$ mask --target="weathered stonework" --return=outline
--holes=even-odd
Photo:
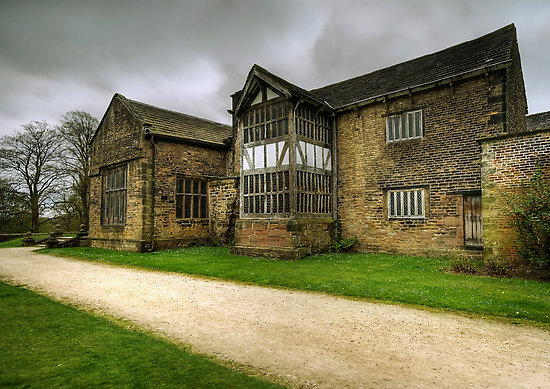
[[[215,178],[226,175],[226,151],[181,143],[160,140],[155,142],[154,198],[154,217],[155,223],[153,241],[153,248],[157,250],[193,244],[204,244],[210,242],[209,219],[199,220],[177,219],[175,202],[176,180],[180,177],[195,179],[206,178]]]
[[[150,232],[152,223],[151,218],[143,218],[151,202],[151,192],[146,189],[146,184],[149,180],[152,166],[148,161],[152,154],[149,142],[144,139],[141,125],[120,100],[114,99],[104,116],[102,126],[98,129],[92,146],[91,157],[90,210],[90,228],[89,233],[91,245],[95,247],[136,251],[145,251],[151,248]],[[102,173],[106,168],[127,165],[127,205],[126,224],[122,226],[103,226],[101,220],[102,182]]]
[[[115,96],[103,119],[92,143],[90,221],[90,241],[92,246],[114,249],[136,251],[149,251],[198,244],[211,243],[213,236],[210,229],[210,219],[177,219],[176,214],[176,182],[179,177],[212,181],[214,198],[211,202],[211,215],[216,221],[215,229],[219,232],[225,228],[225,241],[230,241],[231,228],[227,228],[222,224],[231,222],[226,210],[222,210],[217,204],[225,199],[223,191],[227,189],[229,197],[233,195],[230,185],[220,187],[218,178],[226,176],[227,168],[228,147],[221,145],[203,145],[193,142],[157,137],[148,133],[148,129],[128,106],[124,98]],[[102,185],[102,175],[105,170],[117,166],[127,166],[126,219],[124,225],[103,225],[101,219]],[[218,211],[223,212],[219,216],[213,214]]]
[[[342,114],[338,119],[338,207],[343,237],[358,237],[360,250],[394,252],[438,256],[453,256],[460,253],[475,256],[481,255],[466,248],[464,243],[463,194],[481,192],[481,160],[480,147],[476,140],[481,136],[503,132],[502,124],[490,123],[491,112],[488,108],[489,97],[502,93],[501,77],[486,78],[482,76],[452,85],[446,85],[424,92],[389,100],[386,105],[381,102]],[[389,219],[387,213],[387,189],[406,188],[424,188],[427,194],[426,208],[426,219]],[[386,143],[386,117],[393,114],[422,109],[424,134],[422,138],[392,143]]]
[[[502,219],[502,179],[492,180],[502,165],[495,149],[505,135],[520,134],[517,139],[525,139],[527,105],[515,28],[512,24],[485,36],[438,52],[308,92],[254,64],[241,90],[232,95],[233,128],[114,96],[93,142],[90,233],[93,246],[145,251],[203,243],[224,244],[234,242],[234,253],[292,259],[328,250],[334,237],[334,223],[339,224],[338,237],[358,239],[359,250],[435,256],[480,256],[486,240],[485,255],[501,254],[514,257]],[[115,166],[127,166],[127,212],[124,226],[101,226],[102,174]],[[208,218],[203,208],[199,218],[176,218],[176,185],[179,178],[208,181]],[[501,152],[521,164],[509,173],[521,180],[524,160],[542,152],[533,145],[518,145],[525,155],[512,155],[515,149]],[[421,203],[422,212],[397,214],[395,202],[414,193],[417,198],[406,207]],[[386,122],[391,115],[402,132],[386,141]],[[486,237],[482,237],[482,216],[488,219],[483,221]]]
[[[333,226],[331,219],[239,219],[236,224],[235,244],[232,249],[233,253],[281,259],[298,259],[308,255],[328,251],[332,242]]]
[[[209,182],[210,214],[210,239],[213,244],[232,244],[234,239],[236,218],[239,212],[239,185],[238,178],[232,177],[216,179]]]
[[[510,210],[507,197],[520,191],[522,184],[532,178],[539,165],[546,173],[550,175],[550,129],[531,133],[520,133],[513,136],[504,136],[491,138],[483,140],[482,149],[482,194],[484,241],[484,259],[504,261],[506,265],[516,267],[522,263],[517,250],[517,234],[512,225],[508,214]]]

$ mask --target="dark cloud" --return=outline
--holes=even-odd
[[[101,117],[113,94],[118,91],[131,98],[168,108],[229,123],[230,94],[241,88],[252,64],[257,63],[305,88],[314,88],[362,74],[447,47],[489,32],[512,22],[516,22],[530,108],[531,112],[549,110],[550,63],[545,51],[550,44],[550,6],[543,1],[461,1],[419,0],[415,1],[305,0],[259,1],[255,0],[143,1],[0,0],[0,84],[3,90],[0,96],[0,134],[5,134],[32,120],[46,120],[56,124],[64,111],[81,109]]]

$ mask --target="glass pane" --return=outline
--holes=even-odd
[[[285,190],[288,190],[289,188],[289,171],[285,171],[284,174],[284,182]]]
[[[191,218],[191,195],[187,195],[185,196],[184,205],[184,217],[187,218]]]
[[[248,187],[249,180],[248,176],[244,176],[243,187],[243,192],[244,194],[248,194],[248,189],[249,185]]]
[[[183,214],[182,210],[183,202],[183,196],[181,195],[177,195],[176,198],[176,218],[182,218]]]
[[[411,192],[409,197],[410,203],[410,207],[409,207],[411,215],[411,216],[415,216],[419,214],[416,212],[415,201],[415,191]]]
[[[198,194],[199,192],[199,182],[197,181],[193,181],[193,193]]]
[[[414,126],[415,128],[415,122],[414,117],[415,117],[414,113],[409,113],[407,122],[408,124],[408,137],[413,138],[411,137],[415,137]]]
[[[205,196],[201,196],[200,199],[200,213],[199,217],[202,218],[208,218],[207,209],[207,197]]]
[[[424,215],[423,209],[424,209],[423,203],[422,198],[423,200],[422,191],[423,190],[418,190],[417,193],[417,214],[420,216]]]
[[[249,198],[248,196],[244,196],[243,203],[243,211],[244,213],[248,213],[249,211]]]
[[[179,179],[178,179],[176,183],[176,193],[183,193],[183,180]]]
[[[285,212],[290,212],[290,197],[288,193],[285,193]]]
[[[193,216],[194,218],[199,217],[199,208],[200,196],[193,196]]]
[[[272,211],[273,213],[277,213],[277,207],[278,209],[277,203],[278,205],[277,199],[277,195],[275,194],[273,195],[272,196],[272,200],[273,204]]]
[[[400,116],[401,122],[401,139],[405,139],[408,137],[407,132],[407,115],[405,114]]]
[[[410,216],[409,211],[409,206],[408,208],[409,203],[408,198],[409,192],[407,191],[406,190],[403,194],[403,215],[406,216]],[[411,193],[413,193],[412,191]]]
[[[415,113],[415,136],[419,137],[422,136],[422,128],[421,111],[419,111]]]
[[[184,184],[185,190],[184,194],[185,193],[191,193],[191,186],[192,182],[188,180],[185,180]]]
[[[246,128],[244,130],[244,143],[249,143],[249,130],[250,129]]]
[[[393,121],[390,119],[392,118],[387,118],[387,134],[389,142],[394,140],[393,129]]]
[[[396,194],[395,192],[395,214],[396,216],[400,216],[402,215],[401,210],[401,192],[397,192]]]
[[[200,192],[202,194],[207,194],[207,185],[206,181],[201,181],[200,184],[200,189],[201,187]]]

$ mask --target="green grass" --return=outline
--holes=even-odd
[[[2,242],[0,244],[0,248],[8,248],[19,247],[23,247],[23,238],[25,237],[19,237],[21,238],[16,238],[8,241]],[[33,235],[33,237],[36,241],[45,238],[49,236],[48,234],[40,234],[38,235]]]
[[[397,255],[377,254],[326,254],[313,256],[297,261],[281,261],[232,255],[227,247],[196,247],[151,253],[132,253],[85,247],[42,250],[52,254],[121,265],[126,265],[219,278],[263,285],[322,292],[373,300],[421,306],[457,312],[510,319],[514,322],[531,321],[550,328],[550,283],[520,279],[487,277],[458,274],[442,271],[449,268],[450,261]]]
[[[279,386],[215,363],[200,355],[188,353],[180,347],[136,331],[125,329],[105,319],[88,314],[17,287],[0,283],[0,316],[2,320],[0,327],[0,387],[30,388],[91,387],[117,387],[148,388],[152,387],[203,388],[229,387],[234,388],[274,388]]]

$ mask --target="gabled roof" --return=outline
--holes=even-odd
[[[258,65],[254,64],[248,75],[243,89],[235,94],[238,98],[237,104],[236,104],[234,109],[236,113],[242,108],[250,91],[253,82],[255,78],[262,79],[266,84],[270,85],[288,97],[295,96],[304,98],[321,105],[331,108],[329,104],[319,98],[314,94],[289,82],[278,76],[270,72]]]
[[[484,69],[492,66],[501,65],[511,61],[511,50],[516,41],[516,31],[514,25],[510,25],[476,39],[427,55],[383,69],[368,74],[309,91],[320,99],[326,101],[335,108],[341,108],[349,105],[421,86]]]
[[[228,147],[228,140],[232,135],[232,127],[223,124],[181,113],[164,109],[133,100],[128,99],[121,94],[117,93],[113,97],[111,104],[115,99],[119,99],[130,111],[141,124],[144,128],[148,128],[151,134],[155,136],[180,141],[210,145],[220,147]],[[103,118],[98,128],[102,125]]]
[[[543,112],[535,114],[527,115],[526,120],[527,131],[536,131],[541,130],[550,129],[550,111],[546,111],[548,112]]]

